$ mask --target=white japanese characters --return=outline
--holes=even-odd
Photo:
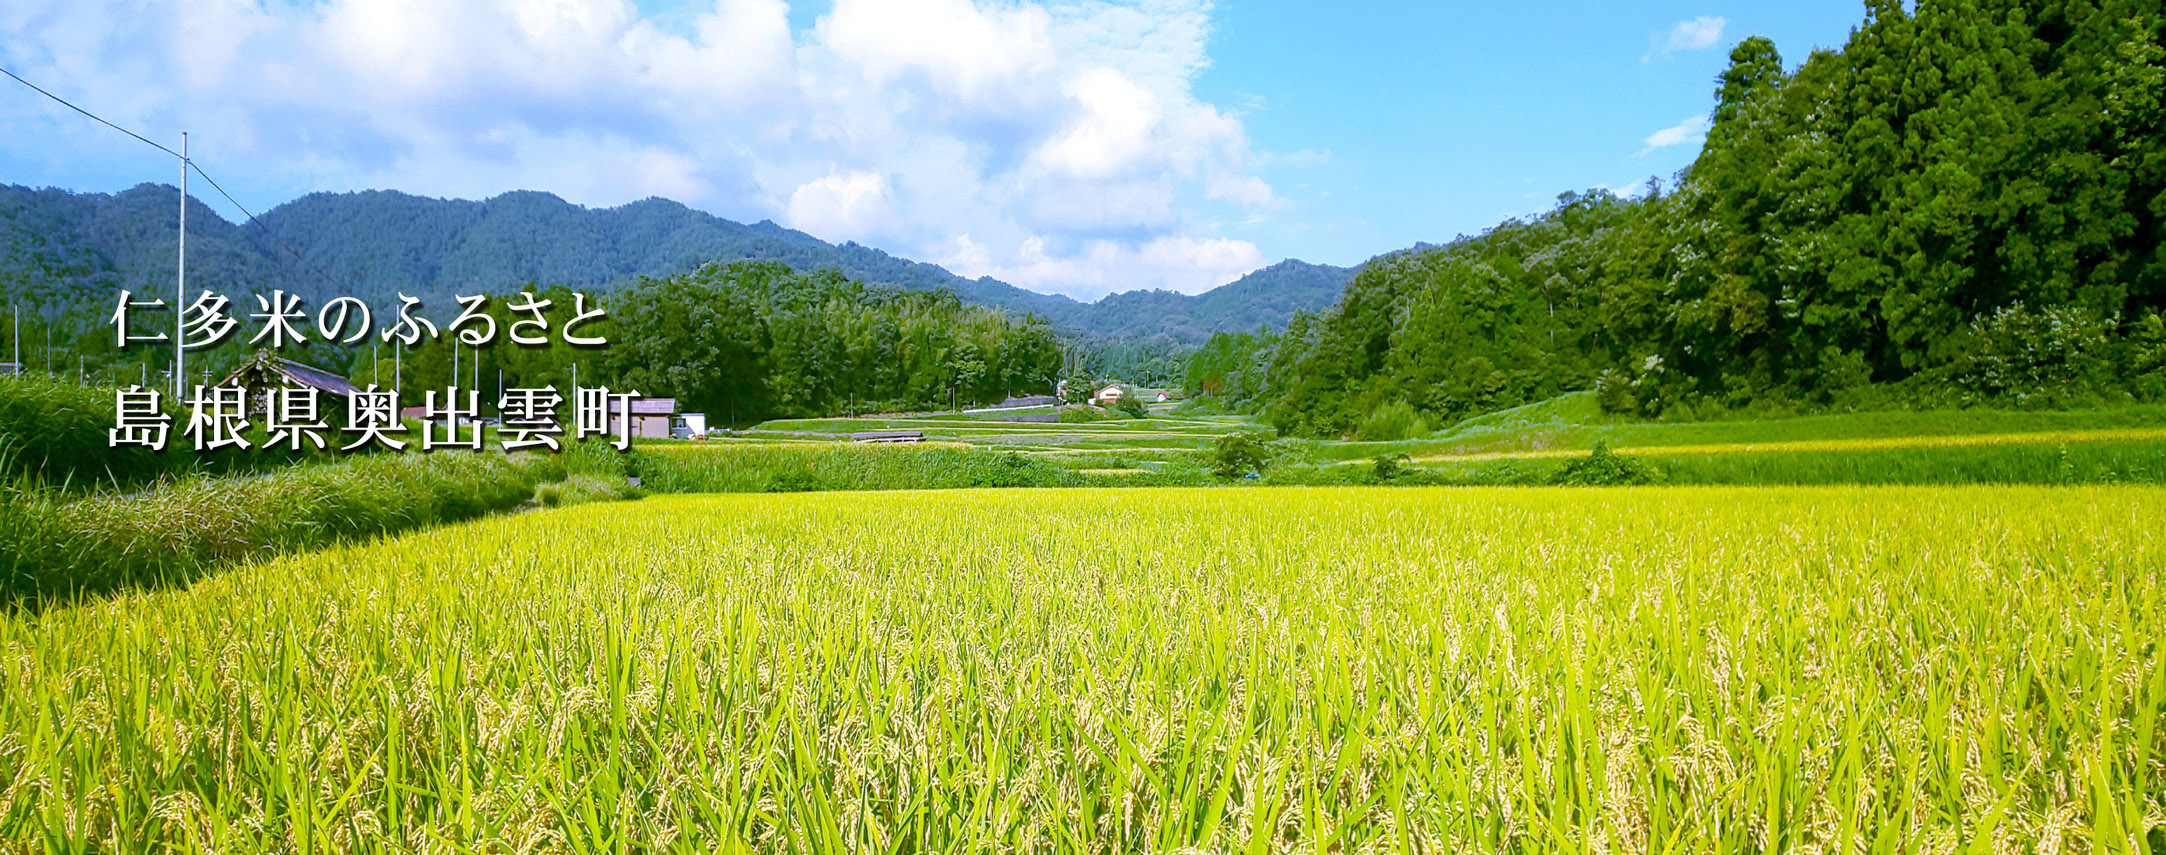
[[[286,383],[253,390],[237,385],[195,385],[189,391],[184,422],[158,389],[135,385],[115,391],[115,423],[108,433],[109,447],[168,448],[176,422],[194,452],[214,452],[223,449],[332,449],[350,453],[376,448],[403,452],[418,427],[420,450],[482,450],[488,442],[485,427],[494,423],[497,443],[506,450],[539,449],[561,451],[566,431],[559,413],[567,399],[555,387],[509,387],[500,391],[494,419],[484,418],[480,390],[451,387],[423,392],[423,407],[402,410],[400,390],[346,386],[334,376],[331,386]],[[257,311],[247,317],[259,325],[248,341],[272,351],[313,341],[348,346],[376,337],[408,347],[447,336],[464,347],[480,348],[494,344],[501,331],[514,346],[548,346],[554,302],[525,291],[510,299],[502,330],[484,295],[454,295],[462,312],[443,329],[419,312],[423,301],[400,293],[396,319],[377,331],[371,306],[354,296],[329,299],[312,317],[300,295],[277,290],[255,296]],[[111,317],[117,347],[172,344],[176,334],[182,349],[201,349],[224,343],[241,322],[228,315],[229,299],[205,290],[178,315],[153,325],[143,315],[171,310],[166,300],[142,299],[123,289]],[[619,451],[630,447],[632,402],[641,394],[573,386],[573,441],[606,435]],[[603,307],[588,308],[586,294],[573,294],[570,319],[555,329],[563,343],[583,347],[606,347],[606,336],[577,334],[576,328],[607,317]],[[340,397],[344,400],[344,424],[334,425]]]

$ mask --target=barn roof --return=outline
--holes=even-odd
[[[635,416],[664,416],[675,415],[677,408],[677,401],[673,398],[655,398],[641,397],[631,399],[631,414]],[[613,396],[609,400],[608,413],[615,414],[622,412],[618,400]]]
[[[344,378],[327,371],[270,354],[266,351],[246,361],[220,381],[219,386],[247,385],[241,379],[253,371],[266,371],[277,375],[286,382],[350,398],[360,390]]]

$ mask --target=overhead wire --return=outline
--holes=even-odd
[[[266,236],[292,256],[294,260],[309,268],[329,286],[336,288],[337,284],[330,275],[311,262],[259,219],[220,185],[191,158],[106,119],[51,92],[25,79],[4,67],[0,67],[0,72],[50,99],[95,121],[182,160],[184,168],[192,170],[207,182]]]

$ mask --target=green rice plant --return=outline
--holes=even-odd
[[[2155,536],[2166,495],[2160,488],[1662,488],[1625,489],[1307,488],[906,492],[678,497],[514,515],[265,561],[177,588],[0,618],[0,839],[29,852],[521,852],[2142,852],[2159,850],[2166,809],[2166,541]]]

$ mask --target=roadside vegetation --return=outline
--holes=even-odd
[[[631,495],[621,476],[604,479],[589,472],[575,476],[564,458],[526,453],[507,455],[494,451],[372,456],[336,462],[298,465],[261,475],[174,478],[137,491],[80,496],[0,486],[0,603],[51,599],[189,582],[209,571],[259,557],[386,535],[536,505],[622,498]]]
[[[41,608],[59,599],[192,581],[210,571],[260,557],[380,536],[525,507],[631,497],[621,454],[599,443],[573,444],[563,456],[500,452],[380,453],[347,457],[325,452],[290,455],[249,451],[198,457],[180,450],[108,449],[106,431],[111,425],[111,393],[37,377],[0,380],[0,610],[19,603]]]

